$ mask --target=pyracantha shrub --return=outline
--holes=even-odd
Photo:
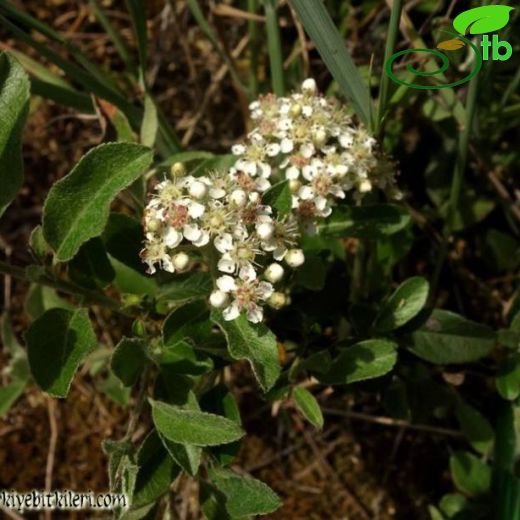
[[[314,79],[306,79],[299,91],[286,98],[269,94],[250,104],[251,116],[255,126],[249,133],[245,142],[231,147],[237,161],[229,170],[218,170],[207,176],[188,176],[179,165],[173,165],[171,178],[157,184],[146,208],[144,219],[146,242],[141,255],[151,274],[156,273],[156,266],[169,272],[184,271],[190,266],[189,247],[201,248],[207,262],[214,265],[215,287],[210,297],[210,305],[222,309],[224,320],[234,320],[244,312],[253,323],[262,322],[265,303],[280,309],[290,300],[281,282],[287,280],[286,269],[299,268],[305,260],[299,241],[303,233],[314,234],[317,230],[317,222],[331,214],[333,206],[350,192],[353,203],[358,203],[366,193],[378,188],[395,198],[400,197],[391,163],[377,151],[376,140],[361,126],[355,123],[342,105],[319,94]],[[288,202],[283,205],[284,191]]]

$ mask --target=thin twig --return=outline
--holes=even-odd
[[[50,430],[50,435],[48,452],[46,465],[45,480],[45,489],[47,493],[50,493],[52,489],[53,472],[54,466],[56,449],[58,437],[58,428],[56,418],[56,401],[52,398],[47,398],[47,407]],[[45,519],[50,520],[52,516],[51,510],[45,510]]]
[[[450,429],[421,424],[414,424],[404,420],[381,416],[376,416],[364,413],[351,411],[338,410],[327,408],[322,408],[323,412],[330,415],[334,415],[351,419],[356,419],[386,426],[402,428],[407,428],[413,430],[422,431],[434,434],[443,435],[454,437],[463,437],[462,433],[458,431]]]

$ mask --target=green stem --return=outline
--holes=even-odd
[[[465,117],[464,126],[460,135],[458,145],[456,161],[452,180],[447,213],[443,233],[443,238],[432,278],[432,286],[431,295],[434,296],[437,289],[441,274],[449,249],[449,244],[452,239],[455,228],[455,219],[461,193],[467,161],[468,148],[476,110],[476,102],[478,86],[478,76],[475,76],[470,82],[467,94],[465,112]]]
[[[24,268],[0,261],[0,274],[8,275],[14,278],[30,283],[36,283],[53,288],[71,296],[78,298],[103,306],[123,315],[130,316],[132,314],[125,310],[117,300],[110,298],[101,293],[80,287],[70,282],[52,277],[46,273],[41,275],[35,280],[30,277]]]
[[[384,70],[386,62],[394,52],[399,32],[399,26],[402,8],[402,0],[394,0],[391,9],[391,14],[388,29],[385,49],[385,53],[382,73],[381,71],[380,90],[378,108],[376,127],[379,134],[383,133],[386,113],[389,95],[389,87],[390,79]]]

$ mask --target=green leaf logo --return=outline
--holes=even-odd
[[[469,28],[469,34],[482,34],[497,31],[507,25],[509,21],[510,12],[515,8],[503,5],[490,5],[475,8],[465,11],[460,14],[454,19],[453,24],[455,30],[461,34],[467,34]]]

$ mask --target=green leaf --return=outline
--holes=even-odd
[[[180,468],[175,463],[168,454],[161,442],[156,432],[152,431],[146,438],[139,450],[137,456],[137,460],[138,470],[132,504],[132,508],[141,506],[155,501],[169,490],[170,485],[180,472]]]
[[[245,315],[241,315],[237,319],[230,321],[224,320],[220,312],[213,310],[211,314],[211,320],[219,326],[226,338],[230,355],[237,360],[246,359],[250,364],[257,380],[262,389],[266,392],[273,387],[281,372],[278,356],[278,349],[275,335],[263,324],[253,324],[248,321]]]
[[[37,225],[32,231],[30,236],[29,243],[31,249],[35,256],[41,261],[45,260],[46,255],[51,253],[51,251],[43,236],[43,230],[41,225]]]
[[[506,26],[509,21],[510,12],[515,8],[504,5],[488,5],[467,10],[458,15],[453,22],[453,27],[461,34],[466,34],[469,28],[469,34],[482,34],[497,31]]]
[[[491,470],[487,465],[475,456],[468,452],[456,451],[450,458],[450,468],[452,477],[455,484],[460,490],[472,496],[477,496],[482,495],[488,492],[490,488],[491,478]]]
[[[88,313],[84,308],[73,311],[62,309],[50,309],[32,323],[25,335],[31,372],[38,385],[46,392],[55,397],[66,397],[76,370],[88,354],[95,348],[97,341],[88,317]]]
[[[115,279],[115,272],[107,255],[103,242],[98,236],[84,243],[80,248],[76,256],[68,263],[68,272],[70,277],[76,284],[91,289],[105,288]]]
[[[422,277],[412,277],[401,284],[384,304],[380,310],[375,322],[375,328],[380,332],[389,332],[405,324],[417,315],[424,307],[428,298],[429,286],[428,282]]]
[[[177,276],[176,279],[161,286],[158,293],[158,299],[173,303],[177,305],[188,302],[195,299],[207,298],[211,292],[213,285],[210,273],[196,272]]]
[[[178,308],[173,311],[166,319],[163,326],[163,338],[164,344],[172,346],[183,340],[188,339],[192,340],[196,343],[206,338],[211,332],[212,325],[209,321],[209,311],[206,302],[196,301]]]
[[[227,511],[232,518],[240,518],[258,515],[263,515],[271,513],[278,509],[282,504],[281,500],[275,492],[268,486],[264,483],[254,478],[238,475],[229,470],[218,468],[211,468],[208,473],[210,479],[215,485],[225,496],[225,507]]]
[[[372,102],[368,87],[363,80],[346,47],[345,42],[339,33],[325,6],[322,2],[311,2],[307,0],[292,0],[291,4],[299,16],[307,32],[315,44],[317,49],[330,72],[339,85],[344,95],[351,101],[358,116],[367,127],[371,128],[371,110]]]
[[[412,334],[413,344],[410,349],[415,355],[432,363],[439,364],[455,364],[475,361],[489,354],[496,342],[496,335],[493,330],[484,325],[468,320],[450,311],[434,310],[431,316],[423,327]]]
[[[152,98],[148,95],[145,96],[145,106],[143,119],[140,134],[141,143],[145,146],[152,148],[154,145],[157,137],[158,127],[158,119],[156,106]]]
[[[371,239],[380,238],[397,233],[407,227],[411,221],[410,215],[405,209],[395,205],[387,204],[382,204],[378,205],[366,206],[338,207],[326,221],[318,225],[318,229],[321,234],[334,237],[345,237],[366,238]]]
[[[83,243],[101,234],[108,220],[110,204],[119,192],[131,184],[148,168],[152,160],[152,152],[143,146],[129,143],[112,143],[100,145],[87,153],[68,175],[56,183],[51,189],[45,203],[43,214],[43,228],[46,241],[54,250],[59,261],[67,261],[74,257]]]
[[[11,56],[6,53],[0,53],[0,183],[0,218],[23,184],[22,142],[21,138],[29,107],[29,80],[21,65]]]
[[[455,514],[456,515],[464,510],[467,504],[467,499],[462,495],[454,493],[444,495],[440,501],[439,505],[442,512],[449,518],[456,518]]]
[[[288,181],[282,181],[275,184],[263,194],[262,199],[265,204],[269,205],[277,211],[278,215],[283,215],[287,214],[291,211],[292,203],[292,195],[290,190]]]
[[[235,441],[243,437],[244,432],[235,422],[220,416],[199,411],[183,409],[177,406],[173,406],[157,401],[151,401],[153,421],[159,433],[168,440],[182,444],[189,444],[197,446],[215,446]]]
[[[72,310],[75,307],[65,300],[58,296],[55,290],[49,287],[38,284],[33,284],[30,289],[27,296],[24,307],[25,311],[31,320],[34,320],[41,316],[44,312],[54,308],[59,308]]]
[[[284,61],[281,42],[279,18],[278,19],[277,6],[278,2],[275,0],[264,0],[263,2],[265,11],[267,40],[267,47],[270,63],[270,70],[272,89],[275,94],[280,97],[285,95],[284,68]]]
[[[146,351],[146,344],[143,340],[136,338],[123,338],[116,347],[111,358],[111,369],[124,386],[130,387],[134,385],[138,380],[147,360]]]
[[[241,419],[239,407],[234,396],[227,388],[224,384],[218,384],[203,395],[200,403],[203,410],[223,416],[241,425]],[[212,448],[211,452],[217,459],[220,465],[225,466],[231,464],[238,454],[240,447],[240,442],[236,442]]]
[[[10,383],[4,387],[0,387],[0,418],[2,418],[9,410],[23,393],[27,384],[27,381],[15,380]]]
[[[338,357],[334,359],[328,372],[322,375],[318,375],[319,380],[328,384],[348,384],[382,376],[391,371],[395,364],[397,359],[397,344],[388,340],[378,339],[361,341],[342,350]]]
[[[213,367],[213,362],[208,356],[194,349],[193,345],[187,341],[181,340],[175,343],[169,343],[163,346],[161,353],[157,358],[157,362],[161,365],[165,365],[171,373],[175,373],[191,375],[200,375],[209,372]]]
[[[186,472],[191,476],[195,476],[197,473],[201,462],[202,454],[202,447],[189,444],[182,444],[173,442],[161,436],[162,441],[167,451],[172,459]]]
[[[515,353],[503,361],[498,368],[496,378],[496,384],[498,392],[504,399],[511,400],[517,399],[520,394],[520,354]]]
[[[475,408],[461,400],[457,403],[456,410],[457,417],[463,432],[475,450],[485,455],[489,453],[493,446],[494,438],[494,432],[488,420]]]
[[[298,408],[309,422],[321,430],[323,427],[324,421],[321,409],[315,397],[307,389],[300,387],[295,387],[293,391],[292,395]]]

